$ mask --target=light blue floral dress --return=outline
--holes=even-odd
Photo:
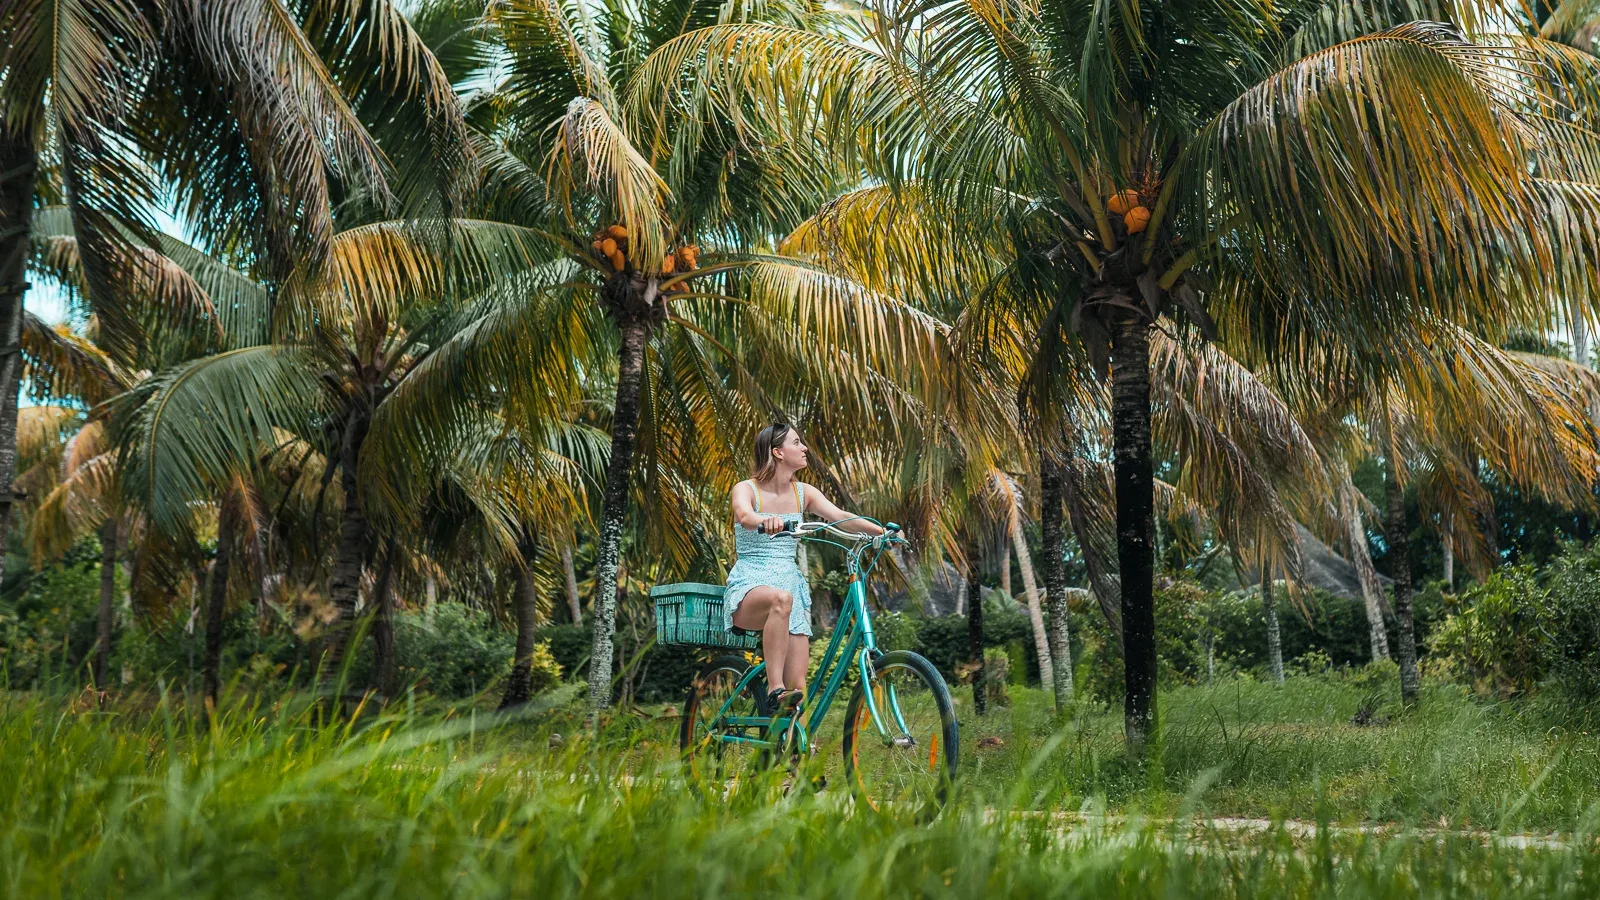
[[[735,523],[737,561],[729,574],[725,590],[724,610],[725,630],[734,631],[733,614],[747,593],[756,587],[769,586],[789,592],[794,601],[789,621],[789,633],[811,637],[811,598],[808,584],[797,563],[797,539],[791,536],[771,537]],[[781,515],[789,529],[804,519],[801,512]],[[804,484],[795,481],[797,508],[804,510]],[[755,512],[760,512],[760,491],[755,488]]]

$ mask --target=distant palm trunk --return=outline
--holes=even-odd
[[[1453,542],[1453,513],[1447,513],[1445,518],[1441,543],[1443,558],[1442,575],[1446,585],[1446,590],[1453,590],[1454,551]]]
[[[1272,573],[1269,565],[1263,563],[1261,577],[1261,593],[1267,628],[1268,647],[1270,672],[1274,685],[1284,684],[1284,670],[1279,617],[1273,592]]]
[[[101,528],[102,555],[100,567],[100,589],[97,622],[96,646],[92,670],[95,688],[102,689],[106,687],[107,669],[111,648],[114,612],[116,559],[118,551],[118,522],[116,516],[112,516]]]
[[[518,541],[520,560],[517,564],[516,579],[513,591],[513,603],[517,624],[514,661],[500,705],[501,710],[525,704],[531,697],[531,658],[534,648],[534,634],[537,627],[537,601],[533,567],[538,548],[536,531],[526,526]]]
[[[373,688],[384,697],[393,697],[398,691],[398,672],[394,623],[394,603],[392,585],[397,541],[392,536],[387,542],[383,561],[374,590],[373,635],[374,643]]]
[[[983,612],[978,565],[982,553],[976,539],[970,542],[968,557],[966,601],[968,625],[968,647],[970,660],[976,667],[973,673],[974,707],[976,714],[982,717],[986,712],[986,677]]]
[[[1009,540],[1009,535],[1005,535],[1000,543],[998,567],[999,571],[999,588],[1008,601],[1013,599],[1011,575],[1011,550]],[[1009,532],[1009,524],[1004,529]]]
[[[1407,704],[1415,703],[1419,696],[1420,682],[1417,663],[1411,595],[1410,548],[1403,489],[1398,484],[1394,443],[1392,439],[1385,455],[1385,495],[1387,510],[1385,532],[1394,583],[1394,610],[1397,626],[1398,653],[1397,658],[1400,669],[1402,701]]]
[[[617,588],[621,535],[628,509],[631,466],[637,440],[639,405],[643,376],[643,365],[648,326],[641,318],[627,318],[622,321],[618,379],[612,427],[612,442],[604,492],[594,580],[592,649],[589,664],[589,706],[592,712],[609,706],[612,699],[611,681],[613,662]]]
[[[582,617],[581,600],[578,589],[575,567],[571,546],[563,546],[562,551],[562,563],[566,592],[572,623],[576,625],[582,625]]]
[[[1124,653],[1125,699],[1125,730],[1128,754],[1135,759],[1142,758],[1157,727],[1156,685],[1157,667],[1153,605],[1154,548],[1154,483],[1152,457],[1148,326],[1139,320],[1116,323],[1111,350],[1111,390],[1115,491]]]
[[[0,551],[7,546],[12,510],[16,455],[16,435],[22,355],[18,352],[27,286],[27,268],[38,166],[37,154],[31,135],[0,123],[0,354],[0,439]],[[4,553],[0,552],[0,576],[4,575]]]
[[[1013,491],[1010,513],[1010,525],[1009,529],[1012,546],[1015,551],[1023,581],[1027,604],[1041,676],[1041,685],[1048,687],[1054,685],[1054,673],[1052,664],[1051,651],[1042,616],[1042,609],[1032,564],[1021,522],[1020,499]]]
[[[230,574],[236,515],[230,489],[224,496],[219,508],[217,547],[216,556],[211,569],[205,620],[205,653],[203,665],[203,679],[205,696],[214,707],[217,702],[220,683],[220,659],[228,582]]]
[[[1369,628],[1370,653],[1373,661],[1391,658],[1385,625],[1383,588],[1379,581],[1370,556],[1360,507],[1346,475],[1346,484],[1343,489],[1342,514],[1347,531],[1347,540],[1350,546],[1350,559],[1356,569],[1364,602]]]
[[[1054,677],[1052,684],[1057,712],[1068,708],[1073,702],[1074,689],[1071,657],[1069,615],[1064,557],[1065,549],[1065,535],[1063,525],[1062,474],[1056,463],[1046,457],[1041,464],[1041,517],[1046,595],[1050,617],[1048,625],[1049,646],[1052,657]]]

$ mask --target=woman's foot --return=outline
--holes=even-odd
[[[770,688],[766,698],[766,706],[771,712],[775,713],[797,707],[801,698],[801,692],[785,688],[781,687]]]

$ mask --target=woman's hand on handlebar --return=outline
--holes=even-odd
[[[774,516],[763,517],[757,527],[758,532],[768,535],[774,535],[785,531],[786,527],[785,521],[782,517]]]

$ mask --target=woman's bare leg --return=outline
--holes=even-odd
[[[805,635],[792,634],[788,636],[788,645],[785,662],[784,681],[789,688],[804,692],[810,659],[809,652],[809,637]]]
[[[785,666],[789,645],[788,623],[794,600],[789,593],[776,588],[764,586],[750,589],[733,613],[733,624],[740,628],[751,631],[760,630],[763,636],[762,645],[765,659],[768,691],[784,688]]]

